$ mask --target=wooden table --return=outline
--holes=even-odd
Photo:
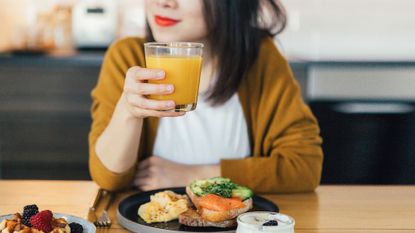
[[[321,186],[313,193],[278,195],[264,195],[278,204],[282,213],[290,215],[296,219],[296,233],[393,233],[415,233],[415,186]],[[42,209],[49,209],[53,211],[85,217],[89,206],[93,201],[98,187],[93,182],[83,181],[0,181],[0,215],[21,211],[24,205],[36,203]],[[108,233],[127,232],[120,226],[115,223]],[[115,221],[115,203],[111,208],[110,215]],[[117,197],[118,201],[129,193],[121,193]]]

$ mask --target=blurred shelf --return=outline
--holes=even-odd
[[[104,52],[81,52],[76,54],[67,56],[62,56],[43,54],[7,54],[0,54],[0,66],[15,65],[27,65],[50,66],[60,65],[81,66],[101,66],[102,60],[103,62]]]

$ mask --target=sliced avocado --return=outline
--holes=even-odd
[[[253,195],[253,191],[246,187],[242,186],[237,186],[237,188],[232,190],[232,197],[240,197],[243,201],[252,197]]]
[[[212,193],[212,190],[213,189],[219,189],[219,192],[222,188],[218,187],[224,184],[233,184],[229,178],[217,177],[213,177],[215,178],[211,178],[203,180],[197,180],[193,181],[190,185],[190,190],[191,188],[192,192],[198,196],[202,196],[208,193]],[[229,195],[231,194],[231,190],[229,190]],[[213,193],[217,192],[217,190],[214,192]]]
[[[202,196],[203,195],[203,191],[200,187],[196,186],[192,186],[194,187],[191,186],[191,191],[196,195],[198,196]]]
[[[206,180],[208,182],[212,184],[212,183],[217,184],[219,184],[231,182],[232,181],[228,178],[218,177],[213,177],[215,178],[210,178]]]
[[[190,188],[193,193],[198,196],[202,196],[204,194],[203,187],[204,187],[210,184],[205,180],[195,180],[190,184]]]
[[[238,197],[245,200],[253,196],[253,191],[246,187],[234,184],[229,178],[218,177],[202,180],[195,180],[190,184],[190,188],[193,193],[198,196],[202,196],[208,194],[214,194],[222,196],[227,198],[234,197]]]

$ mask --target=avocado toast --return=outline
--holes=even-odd
[[[186,187],[186,192],[195,207],[183,213],[179,217],[179,222],[184,225],[196,227],[206,227],[211,226],[224,228],[236,226],[236,217],[252,208],[252,200],[253,192],[249,188],[235,184],[228,178],[217,177],[208,179],[193,181],[190,185]]]

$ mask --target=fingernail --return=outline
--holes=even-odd
[[[168,92],[172,92],[174,89],[173,85],[168,85],[166,89]]]
[[[157,77],[161,79],[164,78],[165,74],[165,72],[163,71],[158,71],[157,73]]]
[[[175,105],[175,103],[173,102],[169,102],[165,105],[167,105],[167,107],[174,107]]]

